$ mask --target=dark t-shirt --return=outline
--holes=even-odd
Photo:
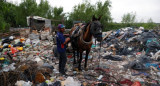
[[[65,38],[62,32],[57,32],[57,38],[56,36],[57,45],[57,49],[59,53],[65,52],[66,50],[66,46],[64,45],[65,39]]]

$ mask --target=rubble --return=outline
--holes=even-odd
[[[93,43],[91,51],[89,55],[88,66],[88,70],[78,71],[74,70],[73,62],[72,53],[68,52],[67,55],[68,61],[67,59],[66,70],[69,76],[65,76],[61,75],[58,71],[58,59],[56,54],[55,56],[56,50],[56,45],[52,41],[52,35],[48,34],[47,30],[41,33],[41,35],[34,29],[29,36],[12,38],[12,37],[0,40],[0,84],[4,86],[8,85],[13,86],[11,85],[22,86],[35,86],[33,85],[42,86],[160,86],[160,65],[159,61],[160,57],[160,46],[158,30],[145,30],[143,27],[137,28],[126,27],[128,28],[123,28],[118,30],[105,32],[103,34],[103,40],[101,44],[98,42],[94,43],[94,38]],[[2,40],[8,40],[5,42]],[[67,46],[71,48],[71,45]],[[41,37],[41,41],[40,39],[39,35]]]

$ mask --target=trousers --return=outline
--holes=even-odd
[[[59,72],[61,73],[65,73],[65,66],[67,61],[66,52],[59,52]]]

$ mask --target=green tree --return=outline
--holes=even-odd
[[[23,10],[22,11],[25,15],[26,16],[35,15],[37,12],[37,5],[36,0],[23,0],[19,7]]]
[[[17,13],[18,16],[16,17],[17,25],[24,26],[22,27],[27,26],[27,22],[25,21],[27,21],[26,17],[29,16],[33,16],[37,14],[37,5],[36,0],[22,0],[22,4],[21,2],[20,4],[17,8],[18,12]]]
[[[37,11],[37,15],[43,17],[47,18],[50,13],[51,15],[50,10],[50,6],[47,0],[41,0],[40,4],[38,6]]]
[[[136,21],[136,13],[126,13],[128,14],[124,14],[122,18],[122,21],[121,21],[125,26],[129,26],[128,27],[133,25]]]
[[[50,7],[47,14],[46,14],[48,19],[53,19],[53,7]]]
[[[109,9],[111,5],[110,6],[110,2],[111,1],[107,0],[103,3],[100,1],[98,2],[94,5],[90,4],[90,2],[86,0],[84,0],[86,1],[81,4],[79,4],[75,6],[74,5],[73,12],[70,13],[69,17],[69,21],[85,21],[86,23],[90,21],[91,21],[93,15],[95,15],[97,17],[102,16],[101,21],[101,22],[104,26],[104,28],[108,27],[105,25],[110,21],[112,20],[110,13],[110,10]]]
[[[16,21],[15,20],[16,12],[15,14],[16,8],[17,7],[13,4],[5,2],[5,6],[3,8],[3,14],[4,12],[3,16],[6,22],[10,24],[11,28],[12,27],[16,26]]]
[[[8,31],[10,26],[14,27],[15,25],[16,27],[15,15],[16,17],[15,13],[16,9],[15,8],[16,6],[10,3],[3,1],[1,1],[0,4],[0,32]]]
[[[104,30],[106,31],[107,30],[109,25],[112,21],[110,10],[111,4],[112,3],[108,0],[107,0],[103,3],[99,1],[98,3],[97,1],[97,5],[96,8],[97,6],[95,14],[98,16],[102,16],[101,20],[100,20],[103,26],[104,26]]]
[[[5,30],[5,29],[8,23],[5,22],[3,17],[0,13],[1,17],[0,15],[0,32],[6,31]]]
[[[0,3],[0,30],[6,30],[4,29],[10,26],[13,27],[19,27],[17,26],[26,27],[27,25],[27,21],[26,17],[29,16],[40,16],[46,18],[57,20],[62,20],[64,15],[66,15],[63,13],[63,9],[61,6],[60,8],[54,7],[54,8],[50,6],[47,0],[41,0],[39,5],[36,2],[36,0],[22,0],[22,1],[19,5],[15,5],[11,3],[5,2],[7,1],[2,0]],[[61,23],[59,22],[52,22],[56,24]]]
[[[4,1],[2,1],[4,0],[0,1],[0,32],[4,31],[5,30],[6,22],[4,20],[4,15],[3,17],[4,13],[3,14],[4,10],[3,8],[5,5]]]
[[[54,7],[53,10],[53,22],[55,26],[56,26],[61,23],[64,23],[64,18],[65,14],[63,12],[63,7],[59,7],[58,9],[58,7]]]
[[[79,4],[76,6],[74,6],[74,11],[70,13],[69,19],[70,18],[71,20],[75,20],[89,22],[94,14],[94,12],[95,8],[88,2],[84,2],[86,3]]]
[[[3,0],[1,0],[0,5],[0,25],[1,23],[0,29],[2,30],[6,30],[4,29],[10,26],[12,27],[16,27],[20,26],[23,27],[27,26],[27,22],[26,17],[29,16],[39,16],[51,19],[54,21],[52,23],[56,26],[60,23],[64,23],[68,26],[70,26],[66,28],[71,28],[72,25],[75,20],[88,22],[91,21],[93,15],[95,15],[97,17],[102,16],[101,21],[101,22],[104,26],[106,28],[110,21],[111,22],[112,20],[109,8],[111,7],[110,2],[111,1],[107,0],[103,3],[100,1],[93,5],[87,0],[86,0],[81,4],[75,5],[72,12],[67,15],[67,18],[66,15],[65,17],[66,13],[63,13],[63,7],[54,7],[54,8],[50,6],[47,0],[41,0],[39,5],[36,2],[36,0],[22,0],[22,3],[15,5],[11,3],[6,2]]]
[[[153,29],[157,26],[156,25],[151,18],[150,19],[149,18],[147,22],[144,26],[144,28],[147,29]]]

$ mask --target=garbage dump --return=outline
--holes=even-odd
[[[52,48],[55,46],[52,40],[51,35],[49,35],[47,31],[41,33],[41,41],[40,38],[40,34],[34,31],[26,37],[20,36],[12,36],[5,38],[0,39],[0,85],[3,86],[160,86],[160,43],[159,39],[160,35],[160,30],[146,30],[142,27],[138,28],[125,27],[127,28],[123,28],[113,31],[103,32],[103,40],[101,43],[97,42],[95,44],[95,39],[93,39],[93,43],[91,51],[89,55],[88,66],[88,70],[84,70],[80,71],[74,70],[73,61],[73,55],[71,52],[67,52],[67,57],[66,72],[68,76],[61,75],[58,70],[58,59],[55,54],[56,51]],[[86,59],[82,59],[82,66],[85,60]],[[70,44],[67,49],[71,49],[71,45]],[[83,55],[85,56],[85,52]]]

